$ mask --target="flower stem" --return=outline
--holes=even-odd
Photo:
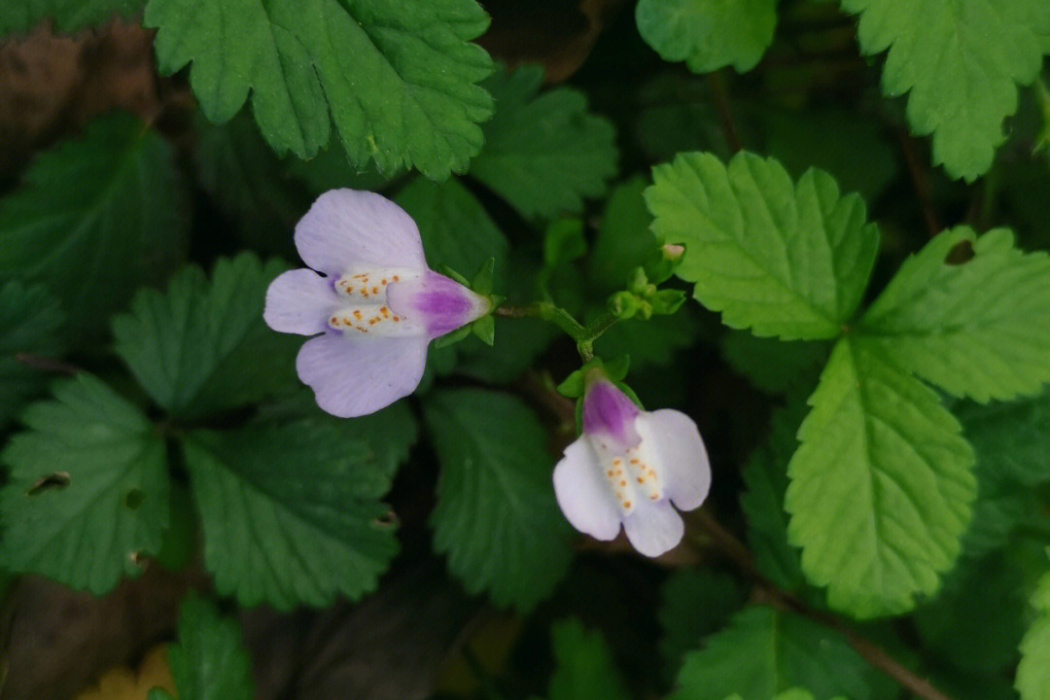
[[[709,514],[702,510],[697,512],[696,519],[712,545],[737,566],[745,576],[767,595],[775,606],[800,614],[824,626],[839,632],[862,658],[916,696],[928,700],[952,700],[926,680],[894,659],[882,649],[859,635],[833,614],[813,608],[793,594],[778,587],[754,567],[751,554],[744,545]]]
[[[555,324],[576,342],[578,351],[585,362],[593,358],[593,343],[619,320],[614,314],[606,313],[587,326],[582,324],[566,310],[547,300],[522,306],[500,306],[494,311],[495,315],[514,318],[529,317],[536,317]]]

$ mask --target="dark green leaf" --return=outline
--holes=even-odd
[[[26,33],[45,18],[51,19],[59,32],[72,32],[88,26],[100,25],[116,15],[127,18],[139,11],[145,4],[146,0],[5,0],[0,5],[0,35]]]
[[[61,300],[68,317],[67,333],[79,343],[97,339],[111,313],[124,308],[140,285],[161,283],[184,255],[187,219],[169,144],[129,114],[115,113],[90,123],[80,139],[65,142],[36,159],[25,175],[23,187],[0,201],[0,280],[15,277],[29,281],[41,281]]]
[[[415,439],[415,423],[403,404],[396,404],[379,413],[350,420],[337,420],[315,411],[306,417],[276,421],[261,419],[235,430],[224,432],[198,430],[188,434],[183,442],[192,488],[203,521],[205,566],[213,573],[217,590],[248,606],[264,602],[283,610],[302,604],[320,606],[330,603],[338,591],[354,600],[372,589],[398,548],[387,506],[378,500],[388,492],[394,472]]]
[[[556,623],[552,630],[552,647],[557,667],[550,680],[549,700],[629,700],[629,695],[619,674],[613,664],[610,651],[600,633],[586,631],[577,619],[568,619]]]
[[[261,318],[267,285],[284,267],[278,260],[262,264],[253,254],[243,253],[233,259],[219,259],[209,281],[196,265],[182,269],[171,281],[165,293],[145,289],[133,300],[131,312],[112,319],[117,351],[152,398],[172,414],[184,418],[196,418],[251,404],[265,397],[297,387],[293,357],[302,339],[270,331]]]
[[[42,286],[27,287],[17,280],[0,286],[0,430],[5,429],[27,400],[42,391],[49,376],[46,370],[30,366],[16,358],[20,353],[47,359],[62,354],[64,344],[59,338],[59,332],[65,321],[65,316],[55,298]]]
[[[177,627],[178,641],[167,649],[173,679],[180,700],[251,700],[254,694],[250,657],[243,645],[240,626],[234,618],[221,616],[215,604],[191,592],[183,602],[180,608]]]
[[[688,651],[697,648],[703,638],[715,633],[724,627],[731,616],[741,608],[746,601],[745,592],[733,577],[727,574],[703,569],[680,569],[670,576],[661,587],[661,605],[657,613],[663,632],[660,647],[663,656],[669,667],[676,671],[680,667],[683,655]]]
[[[518,399],[501,393],[472,389],[438,391],[428,396],[424,406],[427,425],[442,467],[437,504],[431,516],[435,549],[448,555],[450,570],[463,580],[469,592],[488,591],[494,602],[527,610],[548,595],[567,570],[570,559],[566,525],[555,503],[551,478],[553,460],[545,450],[546,436],[534,413]]]
[[[36,573],[99,595],[114,589],[122,575],[135,576],[142,572],[142,557],[158,553],[169,519],[169,489],[164,442],[139,410],[94,377],[84,373],[54,386],[54,399],[31,405],[22,416],[29,430],[13,437],[0,457],[9,468],[9,480],[0,493],[0,511],[4,516],[4,532],[0,542],[0,567],[10,571]]]

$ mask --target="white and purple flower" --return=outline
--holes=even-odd
[[[681,412],[665,409],[650,412],[642,411],[618,388],[599,371],[588,372],[582,408],[583,434],[566,449],[553,474],[556,497],[565,517],[578,530],[600,540],[612,540],[617,536],[622,525],[628,539],[637,551],[649,557],[659,556],[678,544],[684,533],[684,523],[675,508],[686,511],[699,507],[708,494],[711,482],[711,471],[705,447],[694,422]]]
[[[356,417],[374,412],[415,391],[423,375],[429,341],[474,321],[490,311],[491,300],[428,268],[416,223],[396,204],[373,192],[338,189],[323,193],[296,226],[294,241],[300,255],[309,268],[285,272],[272,282],[265,298],[264,320],[276,331],[315,337],[305,343],[297,356],[296,369],[301,380],[313,389],[320,408],[339,417]]]

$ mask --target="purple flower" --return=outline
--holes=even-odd
[[[413,220],[396,204],[372,192],[338,189],[323,193],[296,226],[294,238],[298,253],[310,268],[285,272],[272,282],[265,298],[264,320],[275,331],[318,337],[307,340],[297,356],[296,369],[301,380],[313,388],[320,408],[341,418],[370,414],[413,392],[422,378],[429,341],[489,313],[491,301],[427,267],[418,230]]]
[[[556,497],[565,516],[576,529],[600,540],[611,540],[616,537],[622,524],[628,539],[637,551],[649,557],[660,555],[676,546],[684,534],[684,522],[672,505],[683,511],[695,509],[704,501],[710,488],[711,474],[707,454],[695,423],[681,412],[665,409],[652,412],[641,411],[626,395],[604,376],[590,377],[583,401],[583,434],[567,448],[553,475]]]

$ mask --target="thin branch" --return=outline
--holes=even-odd
[[[19,352],[14,355],[15,360],[27,366],[43,371],[74,375],[80,371],[80,369],[67,363],[51,358],[28,353]]]
[[[707,73],[707,79],[718,114],[721,128],[729,146],[734,153],[742,150],[742,144],[731,113],[727,92],[718,72]]]
[[[897,135],[916,194],[918,198],[924,220],[931,237],[937,235],[942,229],[933,201],[932,194],[927,172],[916,148],[914,139],[904,129],[898,129]]]
[[[815,609],[791,593],[778,587],[754,567],[751,554],[739,539],[723,527],[712,517],[700,510],[695,518],[716,549],[732,562],[779,607],[793,611],[840,633],[865,661],[881,671],[913,694],[926,700],[952,700],[926,680],[898,662],[882,649],[856,633],[838,618],[827,612]]]

